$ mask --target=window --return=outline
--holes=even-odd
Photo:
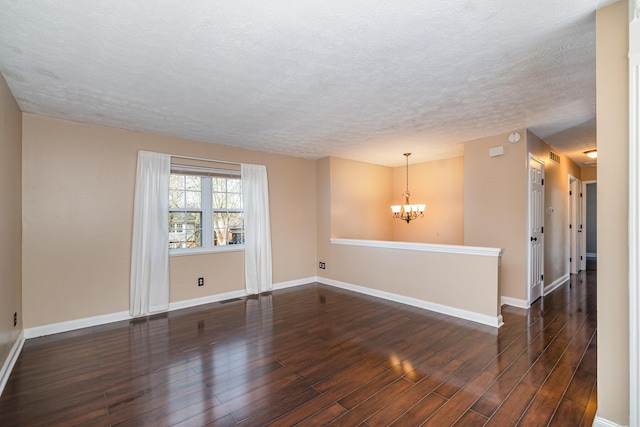
[[[169,197],[169,249],[172,254],[205,252],[218,250],[231,249],[230,245],[244,245],[244,233],[242,195],[242,183],[238,171],[203,169],[182,166],[178,169],[174,167],[170,176]]]
[[[212,177],[213,220],[214,245],[244,244],[244,236],[242,202],[242,186],[240,178],[228,178]]]

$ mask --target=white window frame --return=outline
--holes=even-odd
[[[169,256],[183,256],[214,253],[244,251],[244,244],[238,244],[214,246],[213,237],[213,213],[214,215],[212,188],[212,177],[216,177],[241,178],[240,171],[223,169],[218,169],[178,165],[172,165],[170,174],[197,175],[201,176],[201,209],[171,209],[170,211],[178,212],[183,211],[202,211],[201,224],[201,240],[202,246],[194,248],[181,248],[169,249]]]

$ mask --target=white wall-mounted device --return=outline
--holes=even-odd
[[[489,157],[495,157],[504,155],[504,146],[498,146],[496,147],[491,147],[489,150]]]

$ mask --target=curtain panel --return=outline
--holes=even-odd
[[[130,316],[141,316],[151,313],[167,310],[169,303],[169,269],[168,248],[169,244],[168,227],[168,203],[170,168],[170,156],[166,154],[142,151],[138,154],[134,210],[130,287]]]
[[[246,290],[248,294],[256,294],[271,291],[272,287],[272,263],[268,185],[266,167],[262,165],[241,164],[241,169],[243,200],[245,237],[244,247],[245,251],[245,272]]]

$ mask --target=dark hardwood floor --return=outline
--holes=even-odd
[[[0,399],[0,426],[109,425],[253,426],[330,425],[339,426],[591,426],[596,408],[596,273],[587,271],[572,277],[572,281],[535,303],[529,311],[503,306],[504,326],[498,330],[466,321],[318,284],[276,291],[270,295],[202,306],[129,322],[122,322],[28,340]]]

